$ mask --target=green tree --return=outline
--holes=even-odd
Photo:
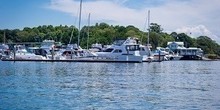
[[[190,37],[184,33],[181,33],[177,35],[177,37],[176,41],[179,41],[184,42],[184,46],[187,47],[192,47],[196,46],[196,40]]]
[[[175,41],[175,38],[174,38],[170,35],[166,33],[161,33],[161,37],[164,39],[161,41],[161,46],[163,47],[167,47],[167,43],[173,41]]]
[[[18,42],[28,42],[29,40],[29,32],[25,31],[21,31],[17,33],[18,38]]]
[[[164,30],[161,28],[161,25],[159,25],[156,23],[151,23],[150,26],[150,32],[160,33]]]
[[[160,34],[159,34],[155,32],[151,32],[150,35],[150,44],[151,44],[153,49],[157,49],[155,48],[160,46],[161,39]]]
[[[203,49],[205,54],[215,54],[220,55],[220,45],[219,45],[214,41],[208,37],[206,36],[202,36],[198,37],[196,41],[197,41],[197,46]]]

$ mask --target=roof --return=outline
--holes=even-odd
[[[178,45],[184,45],[184,42],[178,42],[172,41],[174,42],[168,42],[167,45],[169,45],[173,43],[177,44]]]

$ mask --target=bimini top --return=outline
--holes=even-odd
[[[122,45],[136,45],[140,43],[138,39],[138,38],[133,37],[129,37],[125,40],[117,40],[113,42],[113,45],[121,46]]]

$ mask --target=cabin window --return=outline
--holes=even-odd
[[[111,48],[109,48],[104,51],[105,52],[111,52],[115,49]]]
[[[139,45],[127,45],[126,48],[127,51],[133,51],[140,50]]]
[[[63,55],[71,55],[71,51],[65,51],[64,50]]]
[[[116,49],[116,51],[115,49],[113,53],[121,53],[123,51],[119,49]]]

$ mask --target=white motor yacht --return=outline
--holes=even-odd
[[[0,44],[0,59],[4,59],[9,57],[10,51],[9,46],[6,44]]]
[[[159,53],[160,52],[161,57],[164,57],[163,60],[180,60],[183,56],[178,54],[177,52],[176,54],[173,52],[168,48],[157,47],[157,52],[156,50],[155,55],[156,57]]]
[[[27,51],[24,45],[16,45],[14,46],[15,50],[15,54],[11,54],[13,55],[12,58],[18,60],[44,60],[47,58],[41,55],[37,55],[33,53]]]
[[[140,54],[140,46],[138,40],[139,39],[129,37],[128,39],[124,40],[118,40],[116,41],[110,46],[105,50],[102,52],[97,52],[95,53],[99,56],[97,58],[99,59],[103,59],[115,61],[130,62],[142,62],[142,58],[143,58]]]
[[[96,43],[94,44],[92,44],[91,48],[89,50],[92,52],[99,52],[103,51],[103,47],[102,44]]]
[[[55,44],[56,42],[53,40],[45,40],[41,43],[41,47],[36,51],[35,50],[35,54],[44,56],[47,58],[45,59],[52,60],[56,60],[54,59],[59,60],[64,58],[62,57],[61,57],[59,52],[59,48],[57,48]]]

